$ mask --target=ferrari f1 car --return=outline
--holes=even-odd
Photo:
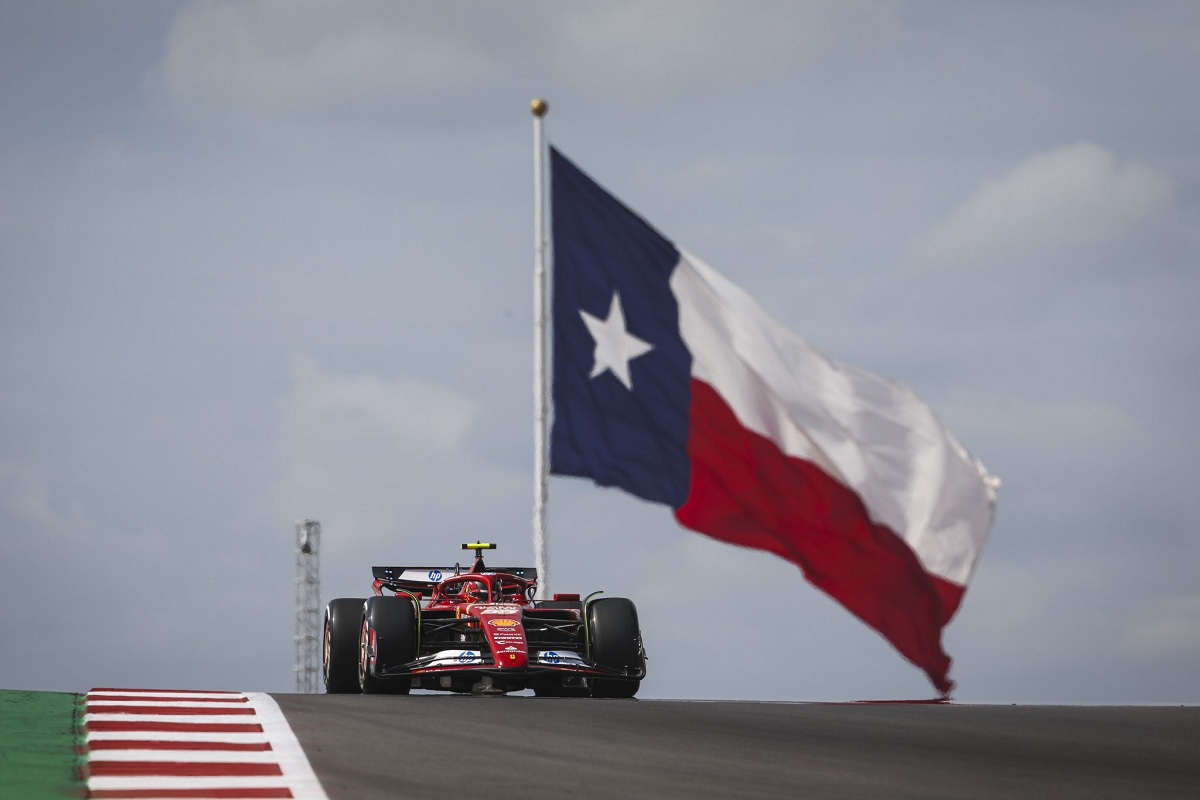
[[[496,548],[494,544],[478,542],[461,545],[464,550],[475,550],[474,567],[373,567],[373,597],[332,599],[325,611],[323,642],[324,684],[328,693],[406,694],[413,688],[468,693],[500,693],[530,689],[538,696],[634,697],[647,670],[636,608],[628,598],[597,598],[598,591],[581,600],[579,594],[555,594],[553,600],[536,600],[537,572],[532,568],[487,568],[482,551]]]

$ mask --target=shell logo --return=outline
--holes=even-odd
[[[488,622],[489,625],[500,628],[514,628],[519,624],[517,620],[509,619],[493,619]]]

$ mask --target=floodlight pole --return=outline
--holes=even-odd
[[[534,219],[535,239],[534,302],[535,328],[534,346],[535,444],[535,480],[533,530],[534,559],[537,572],[537,599],[546,598],[549,575],[545,524],[549,474],[548,465],[548,406],[546,297],[547,275],[545,267],[545,198],[543,118],[548,111],[548,103],[539,97],[531,102],[531,109],[534,119],[534,166],[535,200]]]
[[[295,522],[296,539],[295,550],[296,565],[295,652],[294,680],[296,693],[316,693],[318,689],[317,651],[320,645],[319,555],[320,551],[321,525],[318,521],[306,519]]]

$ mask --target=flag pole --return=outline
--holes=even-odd
[[[543,118],[548,111],[548,103],[539,97],[531,102],[531,109],[534,119],[535,247],[534,295],[535,337],[534,343],[535,447],[535,481],[533,527],[534,559],[538,577],[537,599],[546,599],[549,575],[545,523],[549,473],[547,453],[548,429],[548,387],[546,362],[547,340],[546,314],[545,223],[545,200]]]

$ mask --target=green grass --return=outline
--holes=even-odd
[[[83,790],[78,773],[80,741],[77,728],[78,694],[0,690],[0,798],[22,800],[83,797]]]

